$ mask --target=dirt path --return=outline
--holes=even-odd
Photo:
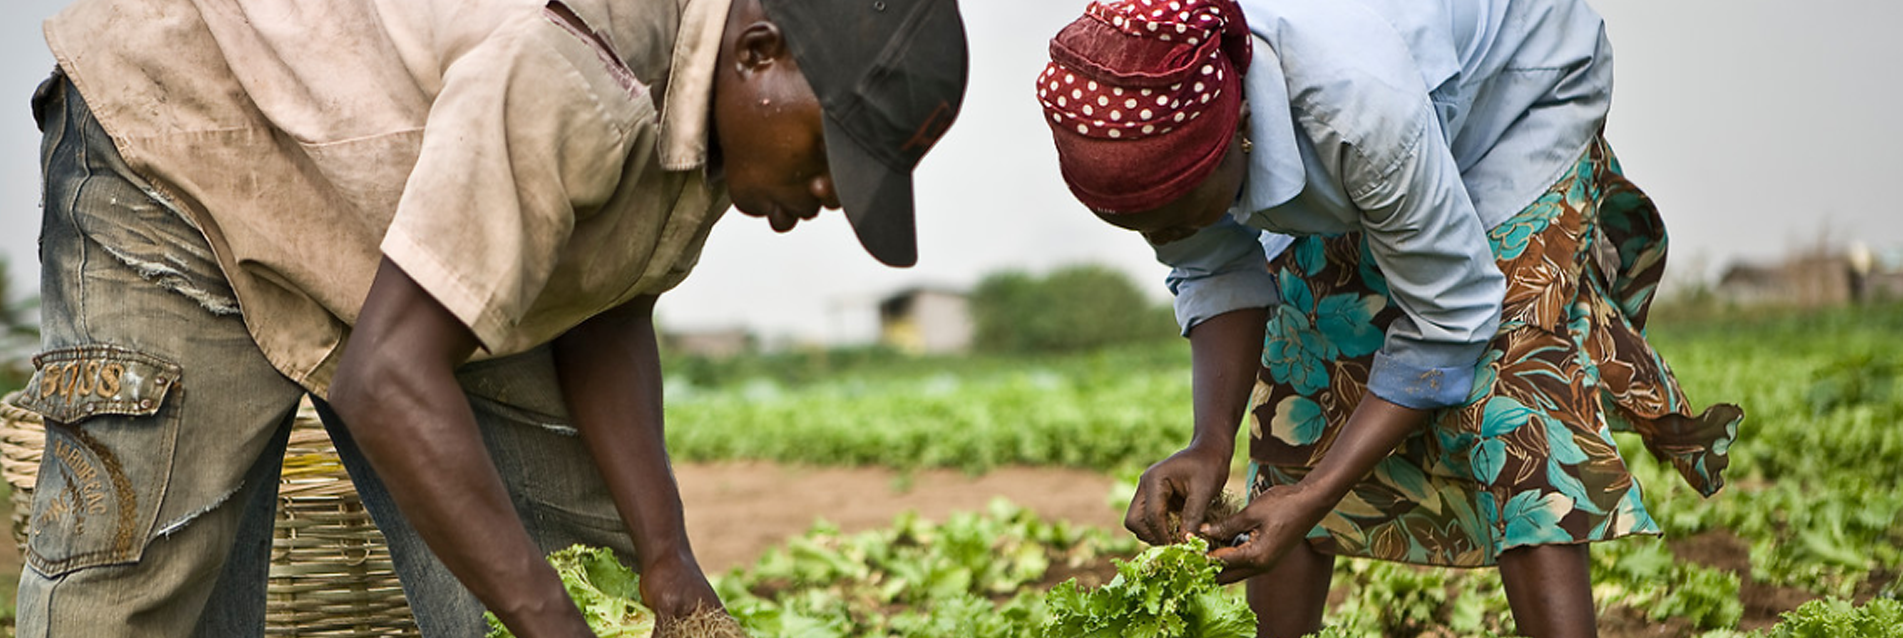
[[[1112,479],[1098,473],[1048,468],[1003,468],[975,477],[953,470],[919,471],[907,474],[880,468],[793,467],[764,463],[686,464],[675,468],[685,507],[688,530],[701,566],[712,574],[750,565],[770,548],[808,530],[821,518],[848,532],[887,527],[895,515],[911,509],[930,521],[942,521],[954,511],[982,511],[993,497],[1004,497],[1048,520],[1066,520],[1076,524],[1121,529],[1121,513],[1110,506]]]
[[[682,491],[690,537],[703,568],[712,574],[749,566],[772,547],[808,531],[821,518],[849,532],[886,527],[901,512],[911,510],[932,521],[942,521],[954,511],[981,511],[993,497],[1004,497],[1049,519],[1120,530],[1121,514],[1108,505],[1112,480],[1097,473],[1047,468],[1005,468],[976,477],[949,470],[920,471],[906,474],[883,468],[805,468],[755,462],[680,465],[674,468]],[[9,599],[23,561],[13,542],[0,542],[0,594]],[[0,522],[11,510],[0,497]]]

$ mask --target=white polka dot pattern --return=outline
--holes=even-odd
[[[1238,14],[1232,0],[1100,0],[1090,3],[1085,16],[1108,25],[1128,36],[1173,43],[1183,51],[1171,51],[1173,58],[1187,55],[1197,62],[1182,81],[1150,86],[1107,84],[1115,79],[1083,77],[1080,71],[1053,60],[1037,80],[1039,99],[1055,126],[1071,129],[1088,138],[1135,139],[1168,134],[1181,124],[1196,118],[1223,96],[1225,75],[1233,71],[1220,44],[1229,20],[1225,13]]]

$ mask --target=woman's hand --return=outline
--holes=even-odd
[[[1193,445],[1153,465],[1144,472],[1126,515],[1125,526],[1140,539],[1153,545],[1166,545],[1188,540],[1191,532],[1201,527],[1209,507],[1220,494],[1228,476],[1233,451],[1220,449],[1216,445]],[[1172,514],[1180,519],[1180,524],[1172,525]]]
[[[1192,355],[1192,396],[1195,434],[1188,447],[1146,469],[1125,518],[1125,526],[1141,540],[1157,546],[1185,541],[1201,524],[1228,477],[1240,419],[1247,404],[1259,365],[1267,312],[1266,308],[1244,308],[1217,315],[1195,326],[1189,333]],[[1179,524],[1171,525],[1172,514],[1180,516]]]
[[[1309,473],[1293,485],[1273,487],[1254,499],[1242,512],[1224,521],[1198,529],[1200,533],[1222,545],[1245,533],[1249,537],[1238,546],[1218,548],[1209,555],[1226,563],[1217,580],[1225,584],[1267,572],[1347,495],[1355,483],[1371,472],[1378,462],[1396,449],[1408,434],[1425,425],[1429,410],[1404,407],[1368,393],[1352,413],[1328,451]]]
[[[1216,548],[1209,553],[1210,557],[1222,561],[1224,566],[1217,576],[1217,581],[1223,584],[1234,583],[1267,572],[1289,551],[1304,540],[1307,533],[1331,511],[1334,503],[1326,499],[1316,498],[1312,490],[1305,489],[1299,484],[1274,487],[1257,497],[1240,512],[1228,518],[1199,527],[1199,534],[1211,540]],[[1228,545],[1235,539],[1247,535],[1239,545]]]

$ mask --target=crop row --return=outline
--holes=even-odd
[[[901,514],[890,527],[847,535],[823,523],[769,553],[753,566],[717,576],[714,582],[729,610],[750,635],[772,638],[1023,638],[1053,636],[1063,638],[1240,638],[1254,634],[1253,619],[1235,588],[1217,588],[1214,564],[1202,555],[1201,543],[1137,550],[1133,541],[1098,530],[1045,521],[1007,502],[994,501],[986,512],[958,514],[940,524]],[[1674,562],[1659,542],[1638,542],[1596,558],[1593,573],[1604,608],[1679,621],[1680,634],[1716,638],[1903,638],[1903,604],[1882,597],[1857,606],[1838,598],[1819,599],[1783,615],[1779,625],[1745,633],[1728,629],[1738,620],[1737,577]],[[1378,635],[1512,636],[1514,627],[1496,579],[1487,571],[1434,570],[1387,563],[1349,561],[1336,566],[1343,600],[1318,638]],[[638,578],[604,550],[574,548],[550,557],[602,636],[646,636],[654,616],[638,603]]]

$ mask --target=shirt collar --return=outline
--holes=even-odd
[[[688,0],[683,9],[673,52],[662,111],[659,138],[660,163],[663,169],[677,171],[708,167],[711,106],[719,49],[732,0]]]

